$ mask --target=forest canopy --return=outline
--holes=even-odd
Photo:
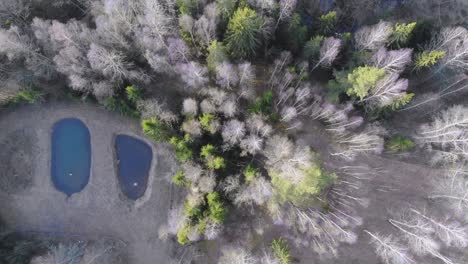
[[[428,15],[429,1],[371,1],[231,0],[59,0],[2,0],[0,6],[0,103],[4,107],[58,100],[84,100],[138,121],[145,136],[156,144],[171,146],[177,167],[168,183],[174,184],[181,196],[168,214],[167,222],[159,227],[159,238],[178,242],[179,246],[201,245],[200,241],[217,241],[221,245],[219,263],[293,263],[291,255],[301,251],[310,251],[321,258],[337,257],[341,244],[355,244],[359,236],[357,227],[364,223],[358,213],[370,204],[360,187],[369,181],[367,175],[381,173],[361,164],[370,156],[397,158],[430,155],[430,165],[447,172],[435,185],[437,191],[430,198],[441,203],[454,217],[445,223],[429,210],[410,207],[404,216],[390,216],[387,224],[393,228],[393,233],[364,230],[377,256],[385,263],[413,263],[417,260],[437,259],[445,263],[456,263],[446,251],[454,248],[453,258],[457,259],[467,242],[466,229],[462,228],[467,218],[466,184],[468,157],[468,109],[466,103],[468,56],[468,33],[465,14],[456,12],[433,19]],[[246,246],[254,234],[262,238],[268,231],[275,236],[260,249]],[[416,130],[396,124],[407,114],[420,126]],[[385,2],[393,2],[392,8],[384,8]],[[438,112],[427,118],[428,110]]]

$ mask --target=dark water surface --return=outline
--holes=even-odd
[[[141,197],[145,193],[153,155],[151,147],[143,141],[131,136],[125,135],[118,135],[115,139],[116,159],[117,157],[118,175],[120,185],[124,194],[131,199],[135,200]]]
[[[74,118],[67,118],[61,120],[54,124],[52,135],[52,145],[51,174],[54,185],[59,191],[63,192],[69,196],[75,193],[82,191],[87,184],[90,176],[91,156],[90,134],[88,129],[84,123],[78,119]]]

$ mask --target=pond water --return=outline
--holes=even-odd
[[[133,201],[139,198],[145,193],[153,155],[151,147],[143,141],[131,136],[125,135],[117,135],[115,141],[116,155],[118,170],[118,177],[123,193]]]
[[[74,118],[66,118],[54,123],[52,135],[52,149],[51,170],[52,180],[56,188],[60,191],[70,196],[74,193],[80,192],[87,185],[90,176],[91,156],[90,134],[88,129],[84,123],[78,119]]]

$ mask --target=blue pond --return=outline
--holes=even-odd
[[[115,140],[116,155],[118,168],[118,177],[123,193],[128,197],[133,200],[140,198],[145,192],[152,160],[152,151],[150,146],[141,140],[125,135],[118,135]]]
[[[67,118],[61,120],[54,124],[52,135],[52,153],[51,168],[52,180],[56,188],[69,196],[84,189],[88,182],[90,177],[91,155],[90,134],[88,129],[84,123],[78,119],[74,118]]]

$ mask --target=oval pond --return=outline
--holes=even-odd
[[[74,118],[66,118],[54,123],[52,135],[52,148],[51,171],[53,184],[59,191],[63,192],[69,196],[84,189],[90,179],[91,155],[90,134],[88,129],[84,123],[78,119]]]
[[[149,174],[153,155],[151,147],[143,141],[131,136],[125,135],[117,135],[115,139],[115,144],[118,173],[119,182],[123,192],[126,196],[133,200],[140,198],[144,193],[146,189]]]

